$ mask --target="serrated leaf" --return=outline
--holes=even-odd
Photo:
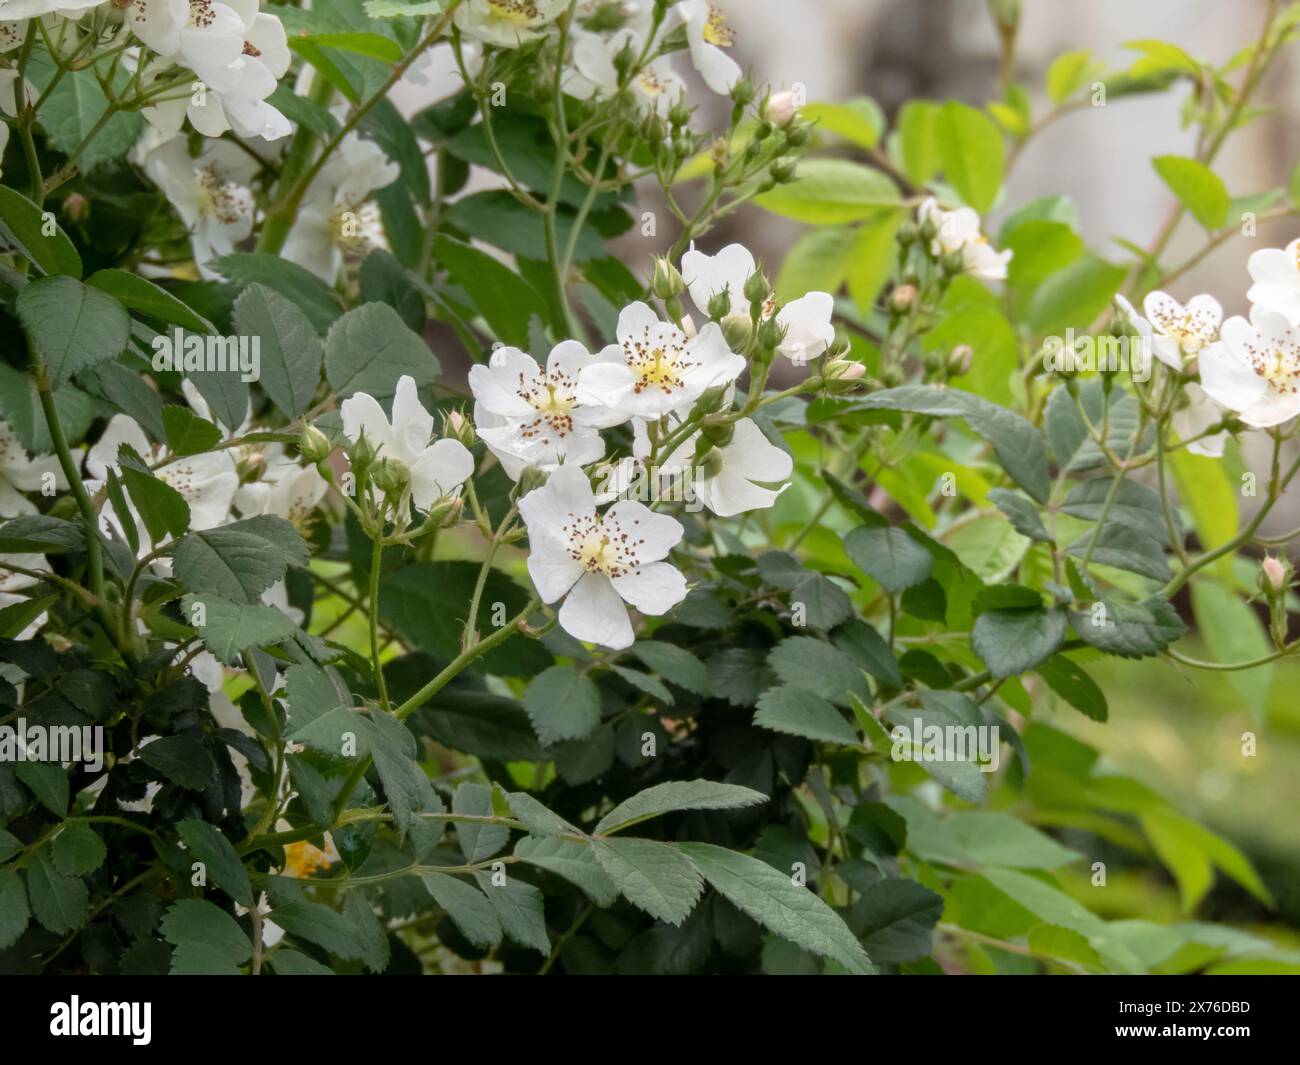
[[[502,926],[495,909],[483,892],[464,880],[450,874],[424,873],[421,878],[430,894],[447,913],[460,932],[475,946],[487,949],[498,944],[502,936]]]
[[[67,276],[51,276],[32,281],[17,294],[14,310],[33,351],[44,366],[54,387],[65,385],[74,374],[117,356],[126,348],[130,334],[130,318],[120,303],[102,292]]]
[[[456,827],[460,849],[468,863],[477,863],[497,853],[508,842],[510,831],[507,826],[492,824],[478,824],[470,822],[457,822]],[[487,817],[492,815],[492,788],[482,784],[467,782],[460,785],[453,794],[452,811],[459,814]]]
[[[1038,665],[1035,670],[1055,693],[1077,710],[1093,720],[1104,722],[1108,717],[1108,705],[1104,692],[1080,665],[1064,655],[1058,654]]]
[[[860,738],[837,709],[828,702],[815,694],[790,685],[785,685],[766,690],[758,699],[754,723],[767,729],[816,741],[855,747],[860,745]]]
[[[216,775],[218,769],[209,752],[202,742],[189,733],[160,737],[139,748],[142,761],[179,785],[193,791],[203,791]]]
[[[524,861],[562,877],[582,890],[595,905],[605,908],[613,904],[619,893],[618,887],[597,861],[590,844],[565,839],[524,837],[516,844],[514,855]]]
[[[547,934],[542,893],[534,886],[516,877],[508,876],[504,884],[496,885],[491,874],[482,870],[475,874],[477,882],[494,910],[506,937],[525,947],[538,951],[545,957],[551,953],[551,945]]]
[[[673,644],[659,641],[638,640],[630,649],[630,653],[666,681],[697,694],[708,694],[708,674],[704,663],[692,653]]]
[[[769,798],[762,793],[742,786],[701,780],[664,782],[646,789],[619,804],[599,821],[594,830],[595,834],[605,835],[614,833],[651,818],[673,811],[704,809],[714,810],[739,808],[767,802]]]
[[[260,383],[267,395],[288,418],[295,419],[307,411],[320,381],[324,351],[312,323],[297,305],[277,291],[262,284],[254,284],[245,288],[233,306],[234,323],[239,335],[260,338]]]
[[[554,666],[539,674],[530,682],[524,693],[524,706],[542,743],[548,746],[560,741],[585,738],[597,730],[601,720],[601,701],[599,693],[591,679],[570,666]]]
[[[988,493],[988,497],[1009,519],[1016,531],[1034,541],[1050,543],[1051,539],[1046,529],[1041,516],[1033,502],[1021,494],[1007,489],[995,488]]]
[[[898,593],[929,578],[934,558],[903,529],[896,527],[883,528],[863,526],[849,532],[844,538],[845,551],[854,564],[872,577],[889,592]]]
[[[1071,612],[1070,621],[1080,638],[1103,652],[1129,658],[1139,658],[1156,654],[1183,636],[1187,629],[1174,607],[1163,597],[1153,597],[1141,603],[1101,600],[1104,611]]]
[[[1066,612],[1061,608],[1045,609],[998,609],[985,611],[976,618],[971,635],[972,647],[995,679],[1013,676],[1030,669],[1049,658],[1061,644],[1067,627]]]
[[[107,849],[103,842],[90,826],[84,822],[68,821],[51,846],[51,856],[55,867],[63,876],[78,877],[91,873],[101,865],[107,855]]]
[[[231,843],[216,827],[196,819],[187,819],[176,825],[181,837],[194,857],[203,862],[212,881],[238,903],[250,909],[256,904],[247,871]]]
[[[874,969],[868,956],[843,920],[813,892],[806,887],[796,886],[788,875],[778,871],[759,859],[706,843],[684,843],[677,845],[695,864],[710,884],[731,903],[774,933],[819,955],[831,958],[855,974],[871,974]]]
[[[80,879],[64,876],[55,868],[47,851],[39,850],[27,866],[27,887],[32,908],[39,922],[49,931],[62,935],[80,928],[89,917],[89,894],[85,883]]]
[[[0,950],[5,950],[15,942],[27,927],[30,915],[26,892],[23,882],[15,868],[0,868]]]
[[[652,916],[673,925],[680,925],[694,908],[702,889],[702,878],[699,870],[676,846],[652,840],[633,838],[615,838],[594,841],[592,847],[599,864],[628,901]]]
[[[210,594],[232,602],[253,605],[259,604],[262,594],[283,578],[289,566],[306,566],[310,556],[308,545],[290,523],[275,515],[260,515],[253,518],[207,530],[192,530],[181,539],[173,553],[175,575],[196,594]]]
[[[813,637],[789,636],[769,652],[766,662],[782,681],[818,695],[838,705],[847,706],[850,693],[869,699],[869,692],[863,672],[850,657],[831,644]]]

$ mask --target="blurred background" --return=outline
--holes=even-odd
[[[1034,713],[1096,746],[1117,770],[1137,778],[1246,851],[1278,898],[1281,914],[1271,915],[1222,878],[1199,916],[1241,923],[1300,924],[1300,662],[1281,662],[1243,677],[1183,669],[1165,661],[1110,662],[1089,665],[1112,702],[1110,724],[1096,725],[1050,699]],[[738,37],[733,55],[778,90],[803,84],[809,102],[870,96],[891,121],[901,104],[912,98],[957,99],[978,106],[998,96],[999,41],[984,0],[719,0]],[[1194,134],[1182,126],[1181,109],[1189,90],[1184,82],[1167,92],[1129,97],[1069,113],[1034,137],[1010,173],[1004,200],[985,226],[993,234],[1008,211],[1039,196],[1067,194],[1077,204],[1083,236],[1098,253],[1117,259],[1125,254],[1114,238],[1149,244],[1170,211],[1174,200],[1149,163],[1153,155],[1194,153]],[[1257,37],[1265,19],[1265,0],[1023,0],[1015,78],[1028,89],[1036,117],[1049,110],[1043,76],[1060,53],[1087,48],[1110,68],[1126,68],[1136,56],[1124,43],[1151,37],[1173,42],[1195,57],[1221,63]],[[1231,138],[1215,166],[1234,198],[1286,186],[1300,151],[1300,51],[1293,45],[1283,50],[1255,100],[1273,110]],[[1254,237],[1232,238],[1173,287],[1179,299],[1211,291],[1230,315],[1248,311],[1246,260],[1258,248],[1286,245],[1300,230],[1292,219],[1262,224]],[[805,227],[749,207],[731,217],[705,240],[706,251],[739,239],[774,271]],[[1140,878],[1118,885],[1116,916],[1137,911],[1156,919],[1177,919],[1177,895],[1169,885]],[[448,56],[436,54],[426,85],[401,85],[398,105],[411,114],[460,87]],[[629,265],[641,275],[676,236],[665,227],[656,240],[633,239],[625,250]],[[1261,531],[1277,535],[1300,525],[1300,504],[1285,498]],[[1168,251],[1167,260],[1179,262],[1203,243],[1199,227],[1185,222]],[[728,101],[700,91],[691,96],[706,120],[723,124]],[[1242,450],[1243,467],[1263,470],[1267,458],[1249,443]],[[1254,756],[1242,755],[1242,736],[1250,731],[1259,737]],[[1190,640],[1186,652],[1210,659],[1221,657]],[[477,175],[475,188],[493,184],[491,175]]]

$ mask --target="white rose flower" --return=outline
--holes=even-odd
[[[1300,336],[1283,315],[1257,304],[1252,308],[1250,321],[1236,315],[1224,322],[1221,331],[1222,340],[1202,350],[1199,365],[1202,386],[1210,397],[1229,409],[1238,412],[1243,422],[1257,428],[1266,428],[1283,423],[1300,413]]]
[[[932,197],[926,199],[919,208],[920,222],[931,221],[935,225],[936,235],[930,246],[931,254],[937,256],[953,252],[962,253],[964,272],[981,280],[991,281],[1006,279],[1007,267],[1013,253],[1009,250],[997,252],[982,233],[979,214],[967,206],[953,211],[945,211],[938,207],[937,201]]]
[[[504,48],[515,48],[543,36],[552,22],[569,8],[568,0],[465,0],[455,12],[454,21],[463,34],[488,44]]]
[[[1246,295],[1251,303],[1281,315],[1292,325],[1300,325],[1300,237],[1289,243],[1285,249],[1262,249],[1253,253],[1248,260],[1247,267],[1253,282]]]
[[[35,513],[38,508],[22,494],[40,491],[51,476],[53,487],[58,491],[69,487],[57,457],[52,454],[30,456],[22,446],[12,428],[7,422],[0,420],[0,520]]]
[[[1144,311],[1153,331],[1152,337],[1154,353],[1163,363],[1181,371],[1186,361],[1198,355],[1201,350],[1217,340],[1222,319],[1222,307],[1211,295],[1197,295],[1185,305],[1165,293],[1157,291],[1148,294],[1144,301]]]
[[[708,453],[703,468],[695,466],[694,455],[699,433],[693,434],[669,455],[658,462],[660,473],[684,474],[689,472],[693,489],[700,502],[718,517],[731,517],[744,512],[770,508],[789,484],[773,490],[762,485],[787,482],[793,470],[793,461],[790,455],[770,442],[753,420],[747,418],[736,421],[732,440]]]
[[[739,244],[730,244],[711,256],[691,248],[682,256],[682,275],[692,299],[700,313],[707,316],[709,302],[724,291],[730,295],[731,307],[729,317],[750,321],[749,302],[743,291],[746,282],[758,269],[751,251]],[[823,354],[834,341],[835,331],[833,324],[834,300],[829,293],[813,291],[776,309],[775,297],[769,297],[761,313],[763,321],[775,314],[777,323],[785,329],[785,335],[776,350],[799,366]]]
[[[653,419],[690,406],[707,388],[734,382],[745,368],[744,358],[731,352],[717,323],[708,323],[695,337],[688,339],[676,326],[660,321],[649,306],[639,301],[626,307],[620,314],[616,329],[618,343],[605,348],[592,364],[580,370],[577,399],[583,405],[609,408],[623,416]]]
[[[606,447],[597,429],[625,420],[621,414],[598,407],[580,405],[576,396],[580,371],[593,362],[593,356],[577,341],[566,341],[552,348],[544,371],[532,357],[515,347],[501,347],[492,352],[488,365],[473,366],[469,373],[469,384],[475,399],[474,420],[476,431],[515,481],[526,466],[531,465],[550,470],[561,463],[584,465],[602,458]]]
[[[741,67],[724,51],[735,44],[736,32],[730,28],[721,10],[709,0],[683,0],[673,8],[685,26],[688,44],[693,64],[700,73],[709,88],[719,94],[729,94],[742,76]]]
[[[434,419],[421,404],[414,379],[407,374],[400,378],[392,404],[391,422],[376,399],[366,393],[357,393],[341,404],[344,436],[354,443],[364,435],[380,457],[398,462],[407,470],[410,480],[411,498],[417,510],[427,513],[439,500],[452,495],[474,472],[474,462],[470,452],[458,441],[450,439],[434,439]]]
[[[529,533],[528,571],[544,603],[565,599],[558,615],[559,625],[573,637],[618,650],[630,646],[635,637],[625,603],[649,615],[662,615],[685,597],[687,589],[683,573],[664,560],[683,535],[683,526],[671,517],[656,514],[636,501],[620,501],[600,515],[586,474],[577,466],[563,465],[553,472],[544,486],[527,494],[518,506]]]

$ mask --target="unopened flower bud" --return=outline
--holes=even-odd
[[[78,222],[83,220],[89,215],[90,205],[86,197],[79,193],[71,193],[65,199],[63,205],[64,214],[71,222]]]
[[[317,464],[328,458],[334,448],[324,433],[311,424],[304,424],[299,439],[299,450],[301,455],[306,462],[313,465]]]
[[[670,124],[675,128],[685,127],[689,124],[691,117],[691,112],[683,98],[679,97],[677,101],[673,104],[668,113],[668,119]]]
[[[891,293],[889,303],[890,310],[895,314],[900,316],[908,314],[914,305],[917,295],[917,290],[914,285],[903,284],[896,287]]]
[[[770,168],[770,174],[773,180],[779,184],[791,183],[796,178],[796,165],[791,159],[781,158],[774,161]]]
[[[811,137],[812,123],[799,122],[795,121],[790,124],[786,131],[786,138],[790,146],[798,148],[804,146]]]
[[[854,391],[865,376],[865,366],[858,362],[838,357],[827,362],[823,368],[823,377],[828,390],[836,394]]]
[[[954,376],[960,376],[970,372],[974,355],[973,348],[968,344],[958,344],[950,353],[947,360],[947,371]]]
[[[257,480],[266,468],[267,460],[264,452],[256,449],[243,450],[236,463],[236,472],[241,484],[249,483]]]
[[[932,217],[926,216],[919,224],[917,228],[917,232],[922,244],[928,247],[937,235],[938,229],[936,224]]]
[[[722,320],[722,331],[729,349],[734,352],[743,352],[747,350],[752,340],[752,325],[748,319],[740,316],[728,316]]]
[[[388,496],[399,497],[409,484],[409,471],[403,463],[391,458],[381,458],[373,467],[371,475],[375,485]]]
[[[1288,562],[1283,559],[1272,556],[1267,556],[1260,562],[1260,571],[1258,580],[1260,590],[1270,599],[1284,594],[1290,584],[1291,578],[1291,568]]]
[[[701,440],[717,447],[723,447],[730,444],[735,434],[735,426],[733,421],[721,421],[717,422],[706,422],[701,429]]]
[[[955,276],[961,273],[964,269],[964,258],[963,254],[959,249],[946,253],[941,257],[940,264],[942,271],[949,276]]]
[[[731,314],[732,306],[730,291],[724,288],[713,295],[709,300],[707,310],[710,318],[716,321],[723,321]]]
[[[696,401],[691,410],[692,416],[703,416],[714,413],[722,409],[727,404],[732,392],[732,386],[728,384],[719,384],[706,389]]]
[[[377,452],[374,446],[364,432],[352,446],[349,452],[349,459],[352,471],[355,477],[360,480],[375,460]]]
[[[429,511],[428,520],[438,527],[443,528],[451,527],[459,523],[464,511],[464,501],[459,495],[439,500]]]
[[[530,465],[524,468],[519,475],[518,482],[519,487],[518,498],[522,499],[532,491],[545,485],[549,476],[547,472],[535,466]]]
[[[665,257],[660,257],[655,260],[654,270],[651,285],[651,293],[659,299],[667,300],[677,298],[685,289],[685,283],[678,269]]]
[[[738,80],[732,88],[731,95],[734,104],[742,107],[747,105],[755,99],[755,89],[752,79],[746,75]]]
[[[759,123],[755,129],[753,135],[754,142],[761,142],[765,140],[772,134],[774,127],[770,121],[764,120]]]
[[[743,287],[743,294],[750,303],[762,305],[771,293],[771,286],[761,270],[756,270],[746,281]]]
[[[768,97],[762,111],[762,118],[776,126],[783,126],[790,122],[798,113],[797,98],[793,92],[782,91]]]
[[[709,480],[715,477],[721,472],[724,461],[719,449],[713,448],[704,455],[703,459],[696,462],[696,475],[699,480]]]
[[[902,222],[896,232],[895,238],[901,247],[907,247],[916,242],[919,237],[919,228],[913,219],[909,218]]]

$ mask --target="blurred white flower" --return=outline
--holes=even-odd
[[[301,528],[323,499],[328,489],[327,483],[314,465],[303,465],[287,456],[282,445],[271,443],[266,445],[263,453],[265,464],[258,479],[241,485],[237,491],[234,500],[235,507],[243,517],[265,514],[278,516]]]
[[[729,517],[749,511],[770,508],[789,484],[785,483],[775,490],[762,485],[786,482],[793,470],[793,461],[790,455],[769,441],[752,419],[744,418],[734,423],[734,436],[728,443],[709,451],[702,466],[695,465],[694,455],[699,433],[693,434],[669,455],[658,461],[660,472],[689,473],[695,494],[702,504],[719,517]]]
[[[616,329],[618,343],[605,348],[579,375],[577,402],[618,411],[623,417],[658,418],[670,412],[689,407],[707,388],[734,382],[746,366],[744,358],[731,352],[717,323],[710,322],[693,338],[688,339],[676,326],[660,321],[649,306],[639,301],[626,307],[620,314]]]
[[[676,4],[674,10],[685,26],[687,40],[693,64],[700,73],[708,87],[716,93],[729,94],[742,75],[741,67],[724,51],[735,44],[735,31],[730,28],[721,10],[710,0],[684,0]]]
[[[741,245],[732,243],[711,256],[692,248],[682,255],[682,275],[694,303],[701,313],[707,316],[710,301],[724,290],[729,294],[731,310],[728,316],[750,321],[750,304],[743,291],[746,282],[758,269],[751,252]],[[801,364],[824,353],[836,337],[833,324],[834,300],[829,293],[814,291],[787,303],[775,311],[776,323],[784,328],[785,333],[777,351],[797,364]],[[769,297],[761,312],[761,319],[770,318],[776,305],[774,297]]]
[[[6,20],[0,20],[0,54],[3,54],[21,46],[25,39],[29,22],[25,19]],[[2,11],[7,14],[7,8]]]
[[[469,373],[469,384],[475,398],[474,421],[477,432],[512,479],[517,479],[527,465],[548,469],[562,463],[584,465],[602,458],[606,446],[596,429],[623,421],[623,416],[600,407],[581,406],[576,398],[580,371],[594,361],[592,355],[577,341],[566,341],[552,348],[544,371],[532,357],[515,347],[501,347],[492,352],[488,365],[473,366]]]
[[[230,141],[206,141],[197,159],[190,156],[185,136],[178,136],[150,152],[144,160],[144,169],[165,195],[189,229],[195,262],[205,278],[215,276],[206,266],[209,261],[229,253],[252,232],[255,202],[249,186],[257,164]]]
[[[1012,257],[1011,250],[997,252],[982,233],[979,215],[972,208],[964,207],[951,211],[942,211],[934,197],[924,200],[919,209],[920,223],[930,221],[935,225],[936,234],[930,245],[931,254],[937,256],[954,252],[961,252],[965,272],[979,279],[989,281],[1006,279],[1007,265]]]
[[[625,603],[646,614],[661,615],[686,597],[685,576],[665,559],[684,534],[683,526],[671,517],[656,514],[637,501],[620,501],[600,515],[586,474],[577,466],[563,465],[554,471],[544,486],[529,493],[520,501],[520,511],[529,533],[528,571],[543,602],[550,603],[565,598],[557,616],[560,626],[573,637],[615,649],[629,647],[635,638]]]
[[[618,92],[620,82],[615,60],[626,48],[633,56],[639,56],[645,47],[649,24],[648,15],[606,37],[579,29],[572,30],[573,44],[571,66],[566,68],[563,84],[564,91],[578,99],[610,98]],[[643,113],[655,112],[663,118],[685,90],[685,85],[673,70],[669,57],[661,56],[651,60],[630,79],[628,86],[637,105]]]
[[[446,438],[434,440],[434,419],[421,404],[414,379],[405,375],[400,378],[392,404],[392,420],[386,415],[377,400],[365,393],[358,393],[343,401],[341,408],[344,435],[354,443],[364,435],[377,452],[378,457],[398,462],[408,471],[410,481],[411,498],[417,510],[427,512],[438,501],[454,493],[474,472],[474,461],[469,451],[458,441]]]
[[[1189,452],[1209,457],[1218,457],[1223,454],[1227,433],[1223,431],[1202,437],[1207,430],[1222,421],[1225,412],[1201,386],[1189,381],[1184,388],[1184,393],[1189,401],[1188,405],[1175,410],[1171,419],[1173,427],[1180,441],[1184,441]]]
[[[569,8],[569,0],[465,0],[455,12],[454,21],[462,33],[490,45],[506,48],[514,48],[543,36],[552,22]]]
[[[22,494],[41,491],[45,483],[50,483],[57,490],[67,489],[68,485],[57,457],[52,454],[30,456],[8,423],[0,419],[0,519],[36,513],[37,507]],[[80,450],[74,454],[79,460]]]
[[[1292,325],[1300,325],[1300,237],[1290,242],[1284,249],[1262,249],[1253,253],[1248,259],[1247,268],[1254,283],[1246,294],[1251,303],[1281,315]]]
[[[345,260],[361,259],[374,248],[388,248],[377,205],[369,199],[373,192],[392,183],[400,175],[400,167],[389,159],[375,143],[350,132],[343,140],[336,154],[323,168],[310,187],[281,253],[283,257],[299,264],[330,284],[334,284]]]
[[[1165,293],[1156,291],[1148,294],[1144,301],[1144,311],[1153,331],[1152,335],[1154,355],[1172,368],[1181,370],[1186,359],[1194,358],[1204,348],[1218,339],[1222,316],[1222,307],[1211,295],[1199,295],[1191,299],[1186,306]]]
[[[1283,423],[1300,413],[1300,336],[1283,315],[1256,304],[1251,311],[1250,321],[1238,316],[1227,319],[1221,330],[1222,340],[1202,350],[1199,365],[1202,386],[1212,399],[1239,414],[1243,422],[1257,428],[1266,428]]]

